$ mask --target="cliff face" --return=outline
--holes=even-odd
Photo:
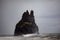
[[[17,35],[29,34],[37,33],[38,35],[39,31],[38,26],[36,25],[34,17],[34,13],[32,9],[29,15],[28,9],[27,11],[23,13],[22,18],[16,25],[16,26],[15,30],[14,35],[19,36]]]

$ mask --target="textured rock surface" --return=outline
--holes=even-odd
[[[17,36],[25,34],[30,34],[35,33],[39,34],[39,30],[38,27],[35,22],[34,13],[32,9],[29,15],[29,13],[27,9],[26,12],[23,13],[22,18],[16,25],[16,26],[15,30],[14,35]]]

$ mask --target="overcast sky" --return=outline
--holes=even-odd
[[[30,10],[34,10],[34,14],[36,23],[37,24],[39,28],[39,32],[42,33],[60,33],[60,0],[2,0],[1,3],[1,19],[0,17],[1,21],[0,32],[0,34],[5,34],[12,35],[14,32],[15,26],[17,22],[21,19],[23,12],[26,12],[24,11],[29,10],[30,13]]]

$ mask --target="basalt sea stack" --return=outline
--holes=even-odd
[[[32,9],[29,15],[29,13],[27,9],[26,12],[23,13],[22,18],[16,25],[15,32],[14,30],[14,35],[17,36],[25,34],[32,34],[37,33],[38,35],[39,31],[38,26],[36,25],[34,17],[34,13]]]

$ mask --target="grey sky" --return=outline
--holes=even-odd
[[[2,8],[1,13],[2,13],[1,16],[1,22],[2,20],[1,24],[2,24],[0,28],[0,34],[6,34],[10,35],[14,33],[15,26],[18,21],[20,20],[24,11],[28,10],[31,11],[29,10],[34,10],[35,19],[36,23],[38,26],[40,31],[38,32],[43,33],[60,33],[59,29],[60,31],[60,0],[25,0],[27,1],[23,0],[2,0],[1,5],[2,5],[1,8],[2,6],[1,10]]]

